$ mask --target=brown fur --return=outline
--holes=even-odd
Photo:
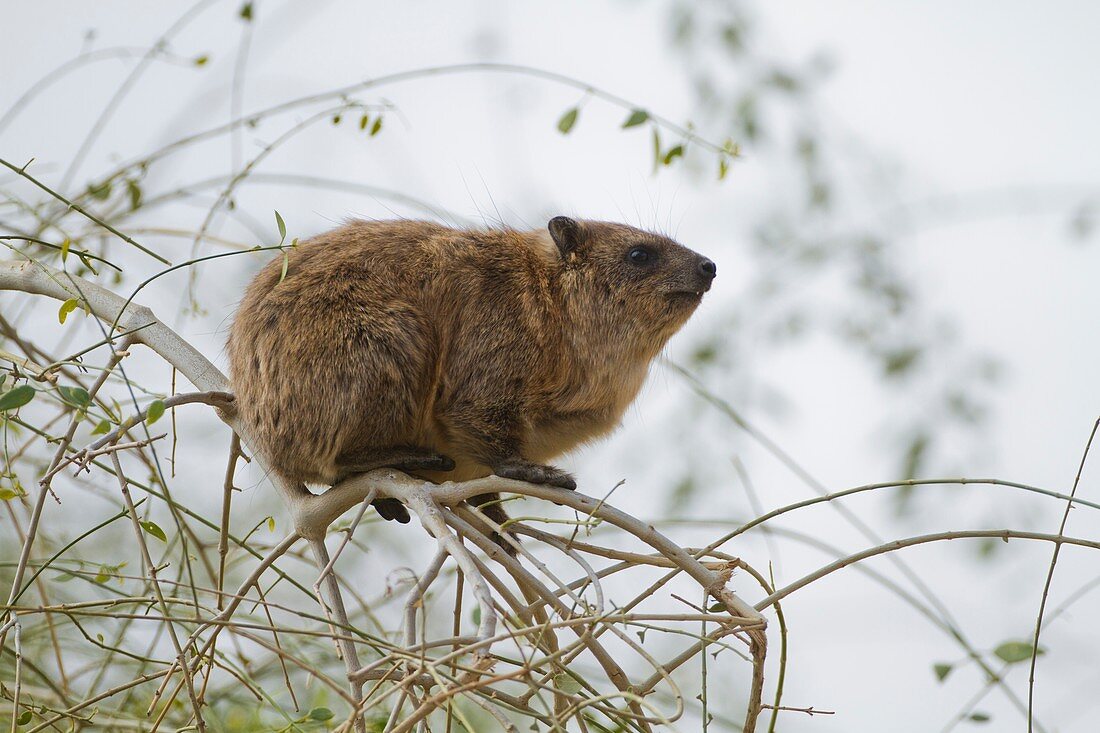
[[[574,488],[571,477],[544,463],[613,429],[642,386],[651,360],[692,313],[713,277],[713,264],[667,238],[623,225],[555,218],[547,231],[461,230],[417,221],[353,222],[290,249],[285,279],[282,255],[261,269],[248,288],[228,338],[231,370],[241,415],[277,473],[296,482],[332,484],[350,474],[383,466],[399,467],[431,480],[464,480],[492,474]],[[377,504],[383,516],[408,521],[404,507],[384,501]],[[652,253],[648,263],[635,264],[628,254],[640,245]],[[494,520],[507,518],[498,505],[490,505]]]

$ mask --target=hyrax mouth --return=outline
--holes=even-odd
[[[687,282],[682,281],[675,284],[670,283],[666,292],[670,297],[693,298],[701,298],[705,293],[711,289],[711,284],[708,282],[693,281],[688,278]]]
[[[702,288],[697,290],[673,290],[668,292],[668,298],[675,300],[697,301],[701,300],[705,292]]]

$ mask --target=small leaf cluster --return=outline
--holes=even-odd
[[[993,656],[1007,665],[1013,665],[1028,661],[1034,656],[1045,654],[1045,649],[1041,647],[1035,647],[1030,641],[1018,640],[1006,640],[992,650]],[[933,672],[938,682],[944,682],[959,665],[955,663],[940,662],[933,665]],[[972,711],[965,719],[975,723],[984,723],[991,721],[991,716],[987,713],[979,711]]]
[[[683,158],[686,152],[687,141],[682,141],[665,148],[662,143],[659,124],[645,108],[632,108],[621,125],[622,130],[634,128],[650,123],[652,131],[652,146],[655,171],[661,167],[671,166],[677,159]],[[728,173],[731,161],[740,156],[740,147],[728,138],[718,152],[718,180],[724,179]],[[559,118],[556,125],[557,129],[561,134],[566,135],[572,131],[578,122],[581,108],[577,105],[566,110]],[[689,124],[688,131],[690,136],[691,128]]]

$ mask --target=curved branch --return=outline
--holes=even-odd
[[[108,178],[138,166],[148,166],[181,148],[230,132],[253,121],[333,99],[341,99],[370,90],[407,81],[476,73],[490,73],[531,77],[570,87],[626,110],[639,109],[640,105],[574,77],[526,65],[500,62],[470,62],[407,70],[370,78],[341,87],[292,99],[252,112],[199,132],[190,134],[164,146],[150,154],[124,162]],[[661,115],[648,111],[648,120],[689,142],[715,153],[736,157],[736,150],[706,139],[688,127],[680,125]]]
[[[1059,546],[1063,544],[1070,544],[1100,550],[1100,542],[1056,534],[1042,533],[1004,529],[1002,530],[974,530],[952,531],[922,535],[889,542],[842,558],[821,568],[778,590],[755,604],[755,609],[761,611],[798,590],[823,577],[843,568],[866,559],[916,545],[947,540],[978,538],[999,538],[1007,543],[1011,539],[1037,540],[1051,542]]]
[[[203,391],[228,392],[228,380],[205,356],[156,318],[151,309],[132,303],[124,308],[125,299],[99,285],[40,263],[4,261],[0,263],[0,290],[14,290],[41,295],[63,301],[73,297],[80,297],[86,301],[91,312],[104,321],[117,323],[120,331],[139,329],[134,335],[134,340],[149,347],[175,367],[197,388]]]

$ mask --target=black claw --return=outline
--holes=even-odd
[[[548,482],[555,486],[569,490],[576,490],[577,486],[575,479],[567,474],[564,475]]]

